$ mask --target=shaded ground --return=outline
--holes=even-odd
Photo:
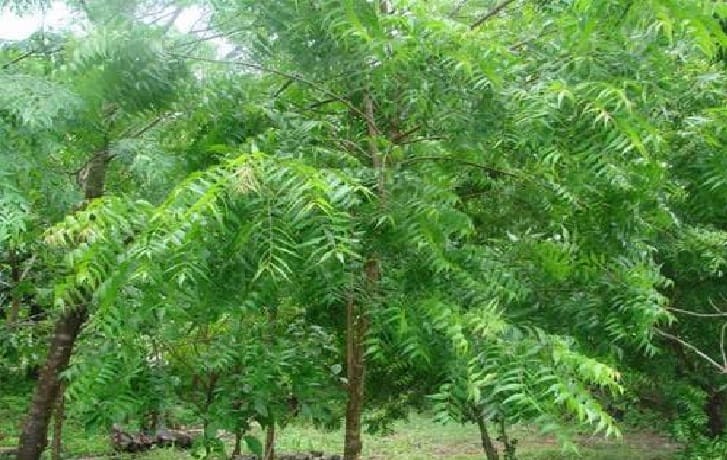
[[[440,425],[423,416],[414,416],[408,421],[396,424],[394,434],[384,436],[365,436],[364,458],[368,460],[429,460],[433,459],[470,460],[483,458],[477,428],[472,425]],[[554,438],[543,436],[531,429],[517,428],[510,433],[511,437],[518,439],[518,457],[522,460],[567,460],[581,458],[592,460],[666,460],[674,459],[678,446],[660,435],[645,433],[628,433],[620,440],[583,436],[573,438],[581,454],[563,453]],[[341,431],[326,432],[299,425],[280,430],[276,445],[277,451],[282,453],[307,452],[314,449],[332,453],[342,453],[343,435]],[[64,449],[69,458],[102,460],[111,457],[109,438],[107,434],[90,435],[69,423],[64,435]],[[0,447],[16,447],[20,413],[10,418],[6,407],[0,407]],[[184,460],[193,458],[190,453],[172,449],[158,449],[136,456],[134,460]],[[263,439],[261,431],[250,433]]]
[[[368,460],[429,460],[433,459],[470,460],[483,458],[477,427],[470,425],[439,425],[425,417],[417,416],[408,421],[396,424],[396,433],[386,436],[365,436],[364,458]],[[542,436],[530,429],[521,428],[513,430],[512,436],[518,439],[518,458],[522,460],[567,460],[580,458],[592,460],[672,460],[679,446],[658,435],[645,433],[634,433],[625,436],[623,440],[605,440],[601,438],[587,437],[577,438],[579,454],[568,454],[563,452],[554,438]],[[279,452],[306,452],[312,449],[319,449],[329,453],[342,451],[343,432],[322,432],[309,427],[291,426],[281,432],[276,446]],[[148,453],[139,460],[168,460],[188,458],[187,454],[160,451]]]

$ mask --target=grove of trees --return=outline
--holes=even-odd
[[[476,423],[487,459],[501,458],[494,439],[508,426],[525,422],[557,436],[566,446],[573,429],[619,437],[623,423],[653,419],[683,445],[686,458],[727,458],[727,283],[727,18],[727,2],[700,0],[66,0],[75,22],[66,30],[42,30],[21,41],[0,41],[0,392],[25,394],[28,408],[19,434],[18,460],[37,460],[46,448],[52,418],[69,414],[94,429],[132,421],[155,426],[171,423],[174,407],[190,411],[203,429],[208,456],[218,455],[217,429],[235,433],[234,455],[246,448],[272,459],[275,433],[296,417],[324,427],[345,424],[344,460],[360,460],[363,429],[380,430],[414,410],[432,411],[438,420]],[[51,5],[40,0],[0,0],[3,10],[34,15]],[[179,31],[174,21],[191,10],[200,17],[191,30]],[[266,441],[249,436],[253,423],[267,429]]]

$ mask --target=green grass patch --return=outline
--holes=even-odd
[[[477,426],[455,424],[441,425],[425,416],[413,416],[408,420],[396,423],[392,435],[364,435],[364,458],[372,460],[416,460],[439,459],[461,460],[482,459],[483,455]],[[518,458],[525,460],[567,460],[581,458],[597,460],[669,460],[675,458],[678,446],[657,435],[645,433],[630,433],[621,440],[592,437],[575,438],[579,453],[564,453],[553,438],[541,435],[535,430],[519,427],[512,430],[511,437],[518,439]],[[276,448],[279,452],[306,452],[312,449],[322,450],[328,453],[343,453],[343,430],[325,432],[308,426],[292,425],[278,432]],[[252,434],[262,440],[264,435],[261,430],[255,430]]]
[[[409,420],[397,422],[392,433],[387,435],[364,435],[364,458],[370,460],[427,460],[436,459],[463,460],[482,459],[483,455],[476,426],[451,424],[441,425],[423,415],[414,415]],[[580,453],[563,453],[553,438],[542,435],[532,429],[517,427],[509,434],[518,440],[518,458],[522,460],[568,460],[581,458],[593,460],[670,460],[676,458],[677,446],[660,436],[641,432],[627,433],[622,440],[587,437],[575,438]],[[296,423],[277,430],[276,448],[278,452],[307,452],[314,449],[332,453],[342,453],[344,435],[342,429],[331,431],[320,430],[308,425]],[[64,427],[64,451],[68,458],[99,457],[112,457],[108,433],[89,433],[69,419]],[[0,447],[16,447],[17,438],[27,399],[20,397],[2,397],[0,404]],[[184,460],[193,458],[190,453],[173,449],[156,449],[139,455],[121,457],[142,460]],[[250,433],[262,441],[264,437],[262,430],[256,429]],[[231,436],[226,436],[225,441],[231,444]]]

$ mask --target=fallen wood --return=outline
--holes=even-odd
[[[185,449],[191,448],[192,444],[192,436],[185,432],[180,430],[162,429],[157,430],[155,434],[147,434],[140,432],[133,433],[125,431],[119,426],[115,424],[112,428],[111,433],[111,441],[114,449],[120,452],[131,453],[138,452],[150,449],[154,447],[177,447]]]

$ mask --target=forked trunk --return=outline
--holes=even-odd
[[[481,440],[482,446],[487,460],[499,460],[499,455],[495,446],[487,430],[486,422],[484,416],[478,413],[477,418],[477,424],[479,429]]]
[[[80,306],[62,315],[56,324],[47,359],[42,369],[34,391],[29,412],[23,426],[16,460],[37,460],[47,445],[47,438],[48,428],[54,403],[59,395],[60,384],[59,375],[67,366],[71,356],[73,345],[80,331],[86,316],[86,306]]]

